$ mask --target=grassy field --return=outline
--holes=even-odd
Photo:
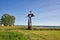
[[[43,28],[43,31],[42,28],[33,27],[33,30],[27,30],[27,27],[23,27],[21,26],[21,27],[8,27],[8,26],[6,27],[4,26],[4,27],[0,27],[0,40],[60,40],[60,30],[59,29],[56,29],[56,30],[51,30],[48,28],[48,29],[47,28]],[[47,29],[46,31],[45,29]],[[40,29],[41,29],[41,30]],[[49,29],[49,30],[48,30]]]

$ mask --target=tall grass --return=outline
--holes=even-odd
[[[34,27],[33,26],[33,30],[27,30],[27,27],[21,27],[23,26],[16,27],[12,27],[14,26],[10,27],[6,26],[8,27],[3,26],[5,27],[0,27],[0,40],[60,40],[60,30],[40,30],[40,28]]]

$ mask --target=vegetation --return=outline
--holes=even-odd
[[[9,27],[7,26],[3,26],[5,27],[0,27],[0,40],[60,40],[60,31],[58,30],[49,30],[51,29],[47,30],[40,30],[39,26],[37,29],[37,27],[33,27],[33,30],[27,30],[27,27],[23,26],[18,26],[12,27],[14,26]],[[43,27],[43,29],[44,29],[44,28]]]
[[[0,26],[1,24],[1,18],[0,20]]]
[[[1,24],[4,24],[4,26],[10,26],[14,25],[15,19],[15,17],[8,14],[3,14],[3,16],[1,18]]]

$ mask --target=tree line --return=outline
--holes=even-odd
[[[13,26],[15,22],[15,16],[13,16],[9,14],[3,14],[1,17],[0,21],[0,25],[4,24],[2,25],[6,26]]]

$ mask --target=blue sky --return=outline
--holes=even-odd
[[[31,9],[32,13],[34,13],[35,17],[32,18],[32,24],[35,25],[60,25],[60,0],[0,0],[0,19],[1,17],[4,13],[10,13],[8,14],[12,15],[16,17],[15,24],[18,25],[27,25],[27,20],[28,22],[27,18],[28,20],[27,15]]]

